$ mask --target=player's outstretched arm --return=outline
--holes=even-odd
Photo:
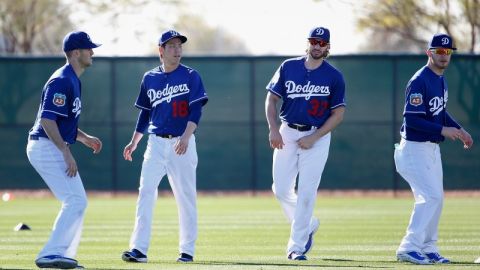
[[[284,143],[282,137],[279,131],[279,127],[277,121],[277,104],[280,100],[280,98],[274,94],[268,92],[265,102],[265,109],[266,117],[269,129],[269,140],[271,148],[283,149]]]
[[[133,135],[131,140],[124,149],[123,154],[124,159],[128,161],[132,161],[132,153],[136,150],[138,142],[140,141],[144,134],[137,131],[135,131]]]
[[[77,140],[84,144],[86,146],[92,149],[94,154],[98,154],[101,151],[102,147],[102,143],[100,139],[96,137],[89,135],[80,129],[77,129]]]

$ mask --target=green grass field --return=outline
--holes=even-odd
[[[90,196],[84,227],[84,231],[77,258],[87,269],[319,269],[352,269],[356,268],[375,269],[479,269],[480,265],[473,264],[473,260],[480,255],[480,197],[447,197],[441,221],[439,245],[444,256],[455,262],[449,266],[418,266],[396,262],[395,251],[405,231],[413,203],[413,198],[363,197],[348,198],[348,193],[344,196],[318,197],[315,213],[321,220],[320,228],[315,237],[315,244],[307,262],[291,262],[285,258],[285,249],[289,233],[289,227],[277,201],[271,196],[199,196],[199,234],[195,262],[189,265],[176,263],[178,243],[178,224],[174,197],[164,196],[159,199],[156,207],[148,264],[125,263],[121,259],[121,253],[128,248],[129,237],[133,227],[136,197],[106,198]],[[52,198],[17,199],[0,203],[0,269],[35,269],[34,260],[36,255],[46,241],[60,204]],[[13,227],[21,221],[32,227],[31,231],[14,232]]]

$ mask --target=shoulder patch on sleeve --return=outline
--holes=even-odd
[[[410,105],[415,106],[419,106],[419,105],[423,104],[423,99],[422,94],[416,93],[418,94],[411,94],[409,100]]]
[[[66,101],[66,96],[63,94],[59,93],[55,93],[53,99],[53,104],[59,107],[63,107],[65,105]]]

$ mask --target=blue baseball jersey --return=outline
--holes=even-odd
[[[444,77],[436,74],[427,66],[425,66],[417,71],[410,80],[407,85],[404,112],[403,111],[404,120],[400,132],[402,137],[407,140],[420,142],[429,141],[437,142],[445,140],[441,133],[442,127],[446,125],[446,109],[448,98],[448,87]],[[405,120],[410,114],[426,121],[421,128],[415,128],[408,125]]]
[[[181,64],[172,72],[164,72],[161,67],[157,67],[145,73],[141,84],[140,91],[135,106],[140,109],[149,111],[149,124],[147,132],[151,134],[170,135],[178,136],[182,135],[186,128],[189,117],[189,108],[193,103],[201,102],[202,106],[207,103],[208,98],[200,76],[197,71]]]
[[[35,135],[48,138],[48,137],[40,123],[40,119],[44,118],[56,121],[60,133],[64,141],[70,144],[75,143],[77,135],[78,123],[81,111],[81,83],[70,64],[66,64],[54,72],[44,86],[42,91],[41,100],[35,123],[29,133],[31,135]]]
[[[280,112],[280,119],[285,122],[297,124],[321,127],[330,116],[332,110],[340,106],[346,106],[345,95],[345,83],[342,74],[335,68],[325,60],[319,67],[313,70],[308,70],[305,66],[306,56],[288,59],[282,63],[266,87],[269,91],[283,99],[283,101]]]

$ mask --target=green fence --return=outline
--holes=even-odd
[[[198,70],[202,77],[210,99],[204,110],[201,122],[196,134],[199,159],[197,187],[201,190],[265,190],[271,187],[271,174],[272,152],[268,144],[268,131],[264,114],[265,86],[278,66],[286,57],[184,57],[184,63]],[[333,133],[329,159],[320,185],[320,189],[403,189],[408,187],[395,172],[393,160],[393,144],[400,139],[398,132],[401,121],[405,85],[413,73],[426,63],[425,55],[351,55],[331,57],[329,61],[344,73],[347,89],[347,110],[344,121]],[[133,105],[136,98],[143,73],[159,64],[158,58],[109,58],[99,57],[94,59],[94,65],[82,75],[82,111],[80,126],[85,131],[101,138],[104,143],[104,149],[99,155],[93,156],[90,150],[79,145],[72,147],[86,188],[92,190],[132,190],[137,188],[143,154],[146,143],[144,139],[135,153],[133,163],[122,159],[123,148],[128,142],[134,129],[138,111]],[[3,153],[0,163],[0,189],[30,189],[47,187],[29,164],[25,152],[28,131],[31,127],[37,111],[42,87],[52,72],[64,63],[64,58],[0,58],[0,139]],[[449,86],[448,110],[472,135],[478,145],[480,138],[480,56],[464,55],[455,55],[446,75]],[[447,189],[480,189],[480,146],[476,145],[469,151],[465,151],[457,141],[442,144],[444,171],[444,184]],[[165,178],[160,187],[165,188],[168,184]]]

